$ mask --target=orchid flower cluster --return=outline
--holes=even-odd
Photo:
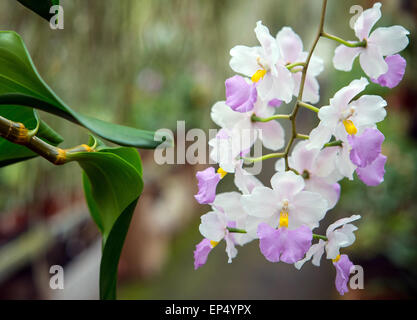
[[[212,148],[210,156],[219,166],[217,172],[213,166],[197,173],[198,192],[194,197],[200,204],[211,204],[211,211],[202,216],[199,229],[204,238],[196,247],[194,254],[195,269],[205,265],[210,251],[224,239],[229,263],[237,256],[237,247],[258,239],[261,252],[268,261],[292,264],[299,270],[306,261],[312,260],[312,265],[319,266],[323,253],[336,269],[336,287],[341,295],[348,291],[347,285],[353,265],[348,256],[339,252],[354,243],[356,227],[352,223],[362,217],[356,214],[330,224],[325,235],[313,234],[328,211],[334,208],[340,197],[341,188],[339,183],[343,178],[354,179],[354,174],[368,186],[375,186],[383,182],[387,157],[380,152],[385,137],[377,128],[377,123],[385,119],[387,103],[381,96],[361,94],[371,81],[385,87],[392,88],[398,85],[404,76],[406,61],[398,53],[408,46],[408,31],[400,26],[373,28],[381,16],[381,4],[377,3],[359,16],[353,28],[358,41],[347,41],[324,32],[324,20],[327,1],[324,0],[319,31],[310,52],[304,51],[302,40],[290,27],[283,27],[274,38],[260,20],[256,24],[255,33],[260,45],[252,47],[238,45],[231,49],[230,67],[238,74],[225,81],[226,101],[217,102],[212,108],[211,119],[222,128],[209,144]],[[341,44],[334,50],[333,65],[337,70],[350,71],[355,59],[359,56],[360,65],[367,77],[356,79],[336,93],[327,106],[319,108],[312,105],[318,103],[320,98],[317,77],[323,70],[323,60],[312,54],[320,37],[336,41]],[[244,164],[278,157],[275,167],[276,172],[270,180],[271,187],[265,186],[244,168]],[[320,122],[308,135],[296,133],[295,118],[300,108],[306,108],[317,114]],[[258,158],[245,157],[258,138],[265,148],[276,151],[284,148],[285,141],[284,130],[278,119],[291,120],[292,132],[284,151],[268,154]],[[216,194],[217,185],[226,174],[234,174],[234,183],[239,191]],[[295,95],[296,100],[292,114],[276,114],[282,102],[290,103]]]

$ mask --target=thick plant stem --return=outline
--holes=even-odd
[[[67,156],[77,152],[95,152],[94,147],[91,147],[85,144],[68,149],[62,149],[49,144],[43,140],[36,136],[37,129],[33,130],[28,130],[23,123],[14,122],[10,120],[0,116],[0,137],[1,137],[13,143],[25,146],[26,147],[55,165],[60,165],[72,161]]]
[[[290,169],[288,161],[288,156],[295,139],[297,138],[296,123],[296,117],[299,111],[299,107],[303,104],[302,99],[304,91],[305,84],[308,68],[314,51],[316,47],[318,42],[324,31],[324,24],[327,4],[327,0],[323,0],[322,7],[320,22],[318,31],[316,37],[313,42],[312,46],[309,52],[304,66],[302,72],[299,93],[293,110],[290,116],[291,121],[292,125],[292,134],[285,150],[285,157],[284,155],[286,171]]]
[[[292,113],[288,115],[278,115],[267,118],[261,118],[254,116],[252,117],[252,121],[266,122],[278,119],[288,119],[291,121],[292,131],[289,141],[283,153],[273,153],[257,158],[241,158],[246,161],[255,162],[273,158],[285,158],[285,170],[290,170],[298,174],[297,171],[289,167],[288,158],[292,145],[296,139],[309,139],[309,136],[297,133],[296,126],[296,117],[301,106],[317,113],[320,109],[302,101],[308,68],[314,51],[320,38],[324,32],[324,24],[327,4],[327,0],[323,0],[320,22],[318,31],[305,62],[297,62],[286,66],[290,70],[298,65],[302,67],[302,73],[299,92]]]
[[[322,31],[321,36],[338,42],[348,47],[353,48],[362,47],[366,47],[367,43],[366,40],[354,42],[349,42],[339,37],[329,34],[325,32],[323,32]]]

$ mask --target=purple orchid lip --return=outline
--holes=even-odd
[[[258,234],[260,241],[260,249],[262,253],[268,261],[275,262],[281,261],[290,264],[294,263],[302,259],[311,246],[312,236],[312,232],[306,225],[293,230],[283,227],[276,229],[265,223],[261,223],[258,227]]]
[[[369,165],[378,157],[381,152],[382,144],[385,139],[384,135],[377,129],[373,128],[368,128],[360,135],[348,136],[348,141],[352,148],[350,154],[350,158],[353,164],[361,168],[363,168]]]
[[[208,256],[212,249],[213,248],[211,244],[209,239],[204,238],[201,242],[196,245],[196,248],[194,252],[194,269],[196,270],[205,264],[207,261]]]
[[[253,110],[257,97],[256,83],[249,84],[244,78],[238,75],[236,75],[226,80],[225,84],[226,92],[226,104],[231,107],[231,109],[238,112],[245,113]]]
[[[397,86],[402,80],[404,76],[406,67],[406,61],[399,53],[394,55],[388,56],[384,59],[388,66],[388,71],[384,74],[378,77],[377,79],[371,78],[371,81],[380,85],[384,87],[387,87],[391,89]]]
[[[378,129],[372,128],[367,128],[360,136],[348,136],[348,141],[352,148],[350,152],[350,159],[357,167],[356,172],[360,180],[362,180],[367,186],[375,186],[380,184],[384,179],[386,158],[381,152],[382,144],[385,138],[383,134]]]
[[[349,280],[351,268],[353,267],[353,263],[351,262],[346,254],[342,254],[337,260],[337,261],[333,263],[336,269],[336,273],[335,284],[337,289],[340,294],[340,295],[344,295],[344,293],[348,292],[348,289],[347,284]]]
[[[387,157],[381,154],[371,163],[371,164],[363,168],[358,167],[356,170],[357,176],[358,174],[359,179],[369,186],[376,186],[384,181],[385,169],[385,165]]]
[[[197,201],[201,204],[210,204],[214,202],[216,195],[216,191],[217,185],[221,179],[220,174],[216,173],[213,167],[210,167],[202,171],[197,172],[196,176],[198,180],[198,193],[194,196]]]

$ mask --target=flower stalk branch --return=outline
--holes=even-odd
[[[252,121],[257,122],[268,122],[273,120],[284,119],[290,119],[290,115],[282,114],[278,114],[267,118],[264,118],[258,117],[254,115],[251,117]]]
[[[319,29],[316,37],[309,52],[304,66],[302,72],[299,93],[293,110],[290,116],[292,127],[292,134],[289,141],[287,146],[284,152],[285,153],[284,157],[286,170],[290,169],[289,165],[288,160],[289,153],[294,142],[298,134],[296,130],[296,117],[298,113],[300,105],[301,106],[305,104],[302,101],[308,68],[314,51],[320,38],[324,31],[324,24],[327,4],[327,0],[323,0],[322,7]]]
[[[361,47],[365,47],[367,46],[367,42],[366,40],[354,42],[349,42],[339,37],[329,34],[325,32],[323,32],[322,31],[321,36],[338,42],[348,47],[353,48]]]
[[[316,107],[307,103],[300,101],[298,103],[299,107],[300,106],[310,110],[317,113],[319,112],[319,108]]]

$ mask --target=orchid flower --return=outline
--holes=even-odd
[[[380,27],[371,32],[372,28],[381,17],[381,3],[374,3],[372,8],[366,10],[359,16],[354,25],[355,34],[359,41],[363,41],[365,45],[357,47],[349,47],[342,44],[336,48],[333,63],[336,69],[347,71],[351,71],[353,62],[357,56],[359,56],[360,64],[365,73],[371,78],[375,79],[382,75],[387,73],[389,69],[388,63],[384,59],[384,57],[393,55],[401,51],[406,48],[409,42],[408,38],[409,32],[403,26]]]
[[[293,80],[291,71],[284,65],[277,63],[280,57],[280,53],[276,39],[272,37],[267,27],[264,26],[261,21],[258,21],[255,30],[255,34],[261,46],[249,47],[240,45],[236,46],[230,50],[231,59],[230,62],[230,67],[236,72],[251,78],[254,83],[258,82],[257,91],[263,100],[268,101],[275,99],[284,100],[287,104],[291,101],[295,86]]]
[[[321,148],[324,144],[328,142],[333,134],[339,140],[346,141],[348,135],[360,134],[366,128],[374,127],[376,123],[381,121],[386,117],[386,112],[385,108],[386,104],[385,100],[379,96],[373,95],[364,95],[356,100],[351,100],[357,95],[363,91],[369,83],[365,77],[358,80],[354,80],[347,86],[338,91],[330,101],[330,105],[320,108],[318,115],[319,119],[321,120],[319,124],[310,134],[309,146]]]
[[[337,152],[337,148],[327,148],[323,149],[315,148],[307,148],[308,141],[304,141],[297,144],[288,159],[290,167],[298,171],[303,176],[305,183],[305,190],[319,193],[328,201],[328,209],[332,209],[338,201],[340,196],[340,186],[337,182],[342,177],[337,172],[334,159]],[[284,159],[279,159],[276,164],[275,169],[281,172],[285,171]]]
[[[327,240],[320,239],[318,243],[312,245],[306,254],[305,258],[299,261],[294,264],[297,269],[300,269],[304,263],[312,259],[313,257],[312,263],[316,266],[320,266],[320,262],[321,258],[326,250],[327,255],[327,259],[335,260],[340,254],[340,248],[348,247],[353,244],[355,240],[355,235],[352,233],[358,229],[350,223],[361,218],[361,215],[353,215],[350,217],[341,219],[335,222],[328,227],[326,233]]]

